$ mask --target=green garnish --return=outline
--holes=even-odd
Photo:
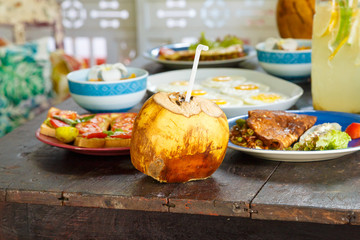
[[[79,123],[86,122],[90,120],[95,117],[95,114],[91,114],[93,115],[86,116],[82,118],[75,120]]]
[[[54,115],[53,118],[61,121],[71,126],[75,126],[77,123],[77,121],[65,118],[60,116]]]
[[[192,44],[189,46],[189,50],[196,50],[196,46],[197,48],[198,44],[202,44],[207,46],[210,48],[208,49],[222,48],[226,48],[230,46],[239,44],[243,45],[243,41],[237,37],[236,36],[228,35],[225,36],[224,39],[218,39],[214,41],[211,40],[206,38],[204,32],[202,32],[200,37],[198,41],[196,43]]]
[[[67,124],[73,127],[77,124],[80,123],[86,122],[90,120],[95,117],[95,114],[92,115],[91,115],[78,119],[74,120],[65,118],[60,116],[55,115],[52,117],[58,120],[62,121]]]

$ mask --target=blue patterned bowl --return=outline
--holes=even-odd
[[[75,102],[83,108],[91,112],[97,113],[104,112],[125,112],[132,108],[142,100],[146,92],[148,72],[142,69],[127,67],[128,75],[135,73],[137,77],[126,80],[121,80],[114,82],[95,82],[87,81],[89,69],[84,69],[72,72],[67,75],[70,93]]]
[[[307,50],[290,51],[276,50],[264,50],[264,42],[263,42],[256,45],[257,56],[260,66],[268,73],[272,75],[286,79],[292,81],[302,81],[309,78],[311,74],[311,49]],[[311,40],[303,40],[297,39],[298,45],[301,46],[311,47]]]

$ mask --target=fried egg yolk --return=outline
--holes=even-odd
[[[256,105],[266,104],[273,103],[286,99],[286,97],[276,93],[272,93],[268,92],[269,93],[260,93],[253,95],[247,96],[244,100],[247,104]]]
[[[259,88],[259,86],[252,84],[240,84],[242,85],[238,85],[234,87],[236,90],[258,90]]]
[[[179,86],[188,86],[189,82],[187,81],[174,81],[176,82],[171,82],[170,85]]]
[[[192,90],[191,95],[194,96],[203,96],[207,94],[208,93],[204,90],[200,89],[194,89],[196,90]],[[185,94],[187,93],[186,91]]]
[[[210,100],[218,105],[224,105],[228,103],[225,99],[210,99]]]
[[[210,80],[217,82],[228,82],[233,79],[229,76],[218,76],[213,78]]]

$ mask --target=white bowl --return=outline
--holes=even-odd
[[[311,72],[311,49],[303,50],[290,51],[278,50],[265,50],[264,47],[265,43],[261,42],[256,45],[257,56],[260,66],[268,73],[272,75],[286,79],[292,81],[298,81],[310,78]],[[296,39],[299,46],[311,47],[311,40]]]
[[[72,72],[67,75],[70,93],[75,102],[83,108],[91,112],[97,113],[104,112],[125,112],[132,108],[142,100],[146,92],[148,72],[142,69],[127,67],[128,75],[135,73],[136,77],[131,79],[108,82],[100,81],[98,82],[88,81],[88,74],[90,69],[84,69]]]

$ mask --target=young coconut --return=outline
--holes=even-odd
[[[179,182],[184,182],[208,178],[215,172],[222,162],[225,156],[229,137],[229,129],[226,116],[222,110],[212,101],[194,96],[187,102],[184,94],[159,92],[155,94],[146,101],[134,122],[130,151],[132,164],[141,172],[161,182],[166,182],[170,183]]]

